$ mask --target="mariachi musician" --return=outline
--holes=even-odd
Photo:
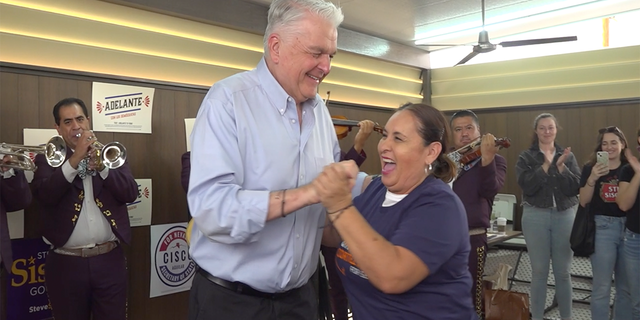
[[[115,166],[105,166],[105,160],[98,156],[99,151],[103,156],[109,154],[106,149],[96,150],[100,145],[90,129],[87,109],[82,99],[68,98],[60,101],[53,108],[56,128],[68,147],[66,159],[58,168],[50,166],[43,155],[36,156],[37,169],[32,183],[34,197],[40,202],[41,222],[43,236],[52,246],[47,256],[45,269],[47,289],[54,317],[60,319],[98,320],[103,319],[126,320],[127,274],[126,262],[121,243],[130,243],[131,233],[126,203],[134,202],[138,195],[138,188],[125,157]]]
[[[12,254],[10,238],[8,226],[7,212],[15,211],[24,209],[30,204],[32,197],[28,182],[25,177],[24,171],[10,166],[12,162],[12,155],[4,155],[0,154],[0,245],[0,269],[4,266],[6,271],[11,272],[12,258]]]
[[[504,185],[506,172],[506,160],[497,153],[501,146],[496,144],[496,139],[492,134],[488,133],[481,137],[479,122],[475,113],[469,110],[462,110],[454,114],[450,120],[456,151],[471,144],[480,144],[476,149],[478,156],[475,160],[460,165],[457,177],[453,184],[453,190],[460,198],[467,213],[471,249],[469,257],[469,269],[473,279],[472,292],[471,292],[477,314],[482,320],[484,310],[483,305],[484,301],[483,286],[483,277],[487,246],[487,239],[486,230],[490,225],[490,218],[494,198],[498,192]]]

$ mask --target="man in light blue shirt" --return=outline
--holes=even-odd
[[[204,99],[197,116],[191,136],[192,150],[188,202],[195,223],[191,233],[190,254],[200,268],[193,282],[190,300],[189,319],[313,319],[317,318],[316,297],[309,280],[316,268],[325,213],[310,182],[329,164],[340,159],[340,150],[328,110],[317,93],[318,85],[330,71],[330,62],[337,48],[337,28],[343,19],[342,11],[324,0],[274,0],[271,4],[265,36],[265,55],[254,70],[234,75],[213,85]],[[364,177],[361,173],[353,190],[361,190]]]

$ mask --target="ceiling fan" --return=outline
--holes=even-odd
[[[456,64],[456,66],[466,63],[478,54],[490,52],[495,50],[497,46],[508,47],[524,46],[529,45],[553,43],[559,42],[576,41],[578,36],[560,37],[524,40],[508,41],[504,41],[498,44],[492,44],[489,40],[488,32],[484,30],[485,24],[485,1],[481,0],[482,4],[482,31],[479,32],[478,44],[473,46],[473,51]],[[457,46],[459,45],[447,44],[420,44],[420,46]]]

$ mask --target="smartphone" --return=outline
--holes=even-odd
[[[608,152],[600,151],[596,153],[598,154],[597,155],[596,160],[598,163],[602,163],[608,166],[609,162],[609,157]]]

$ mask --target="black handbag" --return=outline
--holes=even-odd
[[[575,256],[588,257],[595,252],[595,233],[596,229],[594,215],[589,209],[589,203],[586,207],[578,206],[570,237],[570,244]]]

